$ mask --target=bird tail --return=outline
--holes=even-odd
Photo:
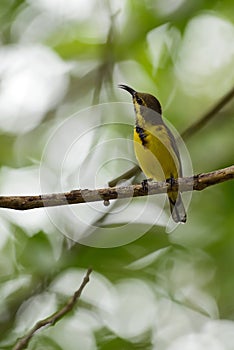
[[[170,205],[170,209],[173,220],[177,223],[180,222],[185,223],[186,221],[186,213],[182,200],[181,195],[180,193],[170,192],[172,193],[168,193],[168,196]]]

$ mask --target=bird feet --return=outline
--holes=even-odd
[[[149,179],[145,179],[141,182],[142,188],[144,192],[148,192],[149,184],[149,182],[153,181],[152,180],[150,177]]]

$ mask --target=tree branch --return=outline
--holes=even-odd
[[[234,178],[234,164],[232,166],[207,173],[200,174],[189,177],[180,178],[174,181],[153,182],[149,183],[148,191],[139,184],[127,186],[109,188],[104,188],[92,190],[87,189],[81,190],[73,190],[69,192],[30,196],[0,196],[0,208],[8,208],[18,210],[26,210],[43,207],[60,206],[65,205],[100,201],[104,201],[104,204],[108,204],[109,200],[135,197],[158,194],[165,193],[169,191],[177,191],[178,187],[181,192],[193,191],[194,190],[199,191],[211,186]]]
[[[13,349],[14,350],[21,350],[26,348],[30,340],[39,329],[45,326],[52,325],[56,323],[62,318],[69,312],[73,309],[78,299],[79,299],[84,288],[89,281],[89,277],[93,269],[89,268],[79,288],[67,302],[62,308],[52,315],[42,320],[38,321],[32,329],[22,338],[17,342]]]

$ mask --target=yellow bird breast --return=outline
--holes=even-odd
[[[147,178],[151,178],[158,181],[164,181],[164,180],[172,177],[177,179],[180,172],[180,165],[177,157],[173,149],[172,143],[166,127],[162,124],[163,125],[151,125],[147,126],[143,129],[136,126],[134,130],[134,144],[135,154],[141,168]]]

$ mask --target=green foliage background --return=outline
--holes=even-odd
[[[59,227],[50,222],[43,208],[30,213],[19,213],[1,209],[0,267],[0,349],[8,349],[40,319],[56,311],[78,287],[88,267],[92,266],[91,282],[86,287],[78,307],[56,325],[38,332],[30,342],[29,349],[145,349],[174,350],[183,348],[204,349],[205,343],[216,349],[231,349],[234,332],[234,278],[234,230],[233,205],[234,187],[233,180],[193,194],[188,213],[188,222],[168,235],[164,226],[152,225],[142,237],[120,247],[98,248],[78,244],[65,236]],[[64,68],[51,77],[47,84],[56,90],[57,74],[61,74],[60,92],[35,121],[25,119],[24,110],[19,108],[17,116],[10,126],[4,127],[5,111],[0,103],[1,134],[0,139],[0,185],[2,194],[18,194],[39,193],[38,171],[45,146],[56,126],[68,119],[71,114],[93,105],[112,102],[130,102],[129,97],[115,87],[120,83],[126,83],[138,90],[155,94],[161,102],[168,120],[181,132],[199,118],[233,87],[234,81],[234,4],[232,0],[214,1],[121,1],[99,1],[79,2],[80,11],[67,11],[74,2],[51,2],[49,7],[42,1],[10,1],[0,2],[1,50],[0,62],[6,50],[20,50],[10,68],[0,68],[2,85],[0,92],[4,99],[6,73],[15,77],[14,67],[26,52],[19,49],[46,48]],[[211,122],[186,142],[195,174],[233,165],[233,121],[234,105],[232,100]],[[131,163],[117,163],[100,181],[100,186],[131,167]],[[116,221],[102,223],[111,228],[128,222],[129,235],[144,226],[144,219],[136,225],[129,223],[125,215]],[[122,125],[109,132],[123,138],[131,137],[131,127]],[[105,136],[98,128],[93,135],[87,152]],[[101,115],[100,123],[115,122],[116,113]],[[109,149],[101,155],[95,155],[95,165],[99,165],[113,150]],[[40,64],[53,72],[53,63],[39,58]],[[214,34],[216,29],[224,34],[222,48]],[[57,176],[53,162],[48,161],[47,168]],[[121,116],[133,124],[133,109],[132,114]],[[33,91],[25,97],[25,106],[32,99]],[[204,21],[190,32],[191,25],[200,20]],[[208,51],[211,43],[216,50],[217,56]],[[17,100],[17,92],[10,102],[14,106]],[[209,22],[211,18],[217,25],[217,29]],[[30,220],[30,214],[36,219],[34,225]],[[73,226],[75,233],[80,226]]]

